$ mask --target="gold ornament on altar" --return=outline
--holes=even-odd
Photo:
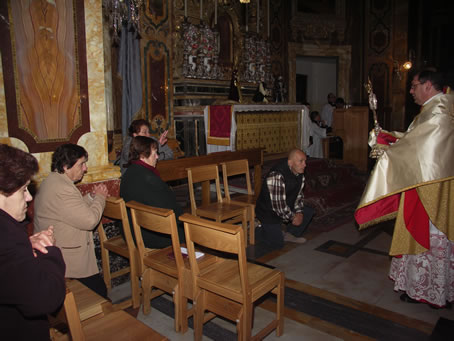
[[[377,99],[375,93],[374,95],[372,84],[370,78],[368,78],[368,82],[364,86],[368,92],[369,102],[369,106],[373,113],[374,123],[374,128],[370,133],[369,140],[369,144],[371,147],[371,151],[368,157],[375,158],[379,158],[383,154],[385,146],[382,146],[377,143],[377,138],[382,129],[378,122],[377,114],[376,109],[377,111]]]

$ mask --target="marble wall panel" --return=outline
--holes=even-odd
[[[80,137],[78,143],[86,149],[89,155],[88,167],[89,167],[88,173],[84,176],[83,183],[87,183],[95,181],[103,181],[109,179],[120,177],[119,167],[109,164],[108,158],[107,137],[107,116],[104,75],[104,58],[102,12],[102,2],[99,0],[84,0],[87,64],[88,88],[90,119],[90,132]],[[26,151],[29,150],[23,142],[15,138],[8,137],[8,131],[6,115],[6,110],[4,90],[3,71],[0,63],[0,143],[6,143]],[[36,178],[39,183],[50,171],[51,158],[52,152],[32,154],[38,159],[40,166],[40,170]]]

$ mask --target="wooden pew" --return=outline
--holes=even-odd
[[[254,167],[254,188],[255,194],[259,194],[261,187],[261,170],[263,163],[263,156],[264,148],[258,148],[246,150],[219,152],[206,155],[170,160],[159,161],[157,167],[162,180],[166,182],[176,180],[187,179],[187,173],[186,169],[191,167],[224,162],[229,161],[243,159],[248,159],[249,165]],[[207,204],[210,200],[210,194],[209,183],[202,183],[202,204]]]

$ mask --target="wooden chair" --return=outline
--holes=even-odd
[[[72,341],[77,341],[94,340],[99,341],[106,340],[148,340],[152,341],[167,340],[167,338],[163,336],[122,310],[112,312],[98,319],[91,320],[87,323],[81,324],[80,316],[74,295],[68,288],[63,306],[70,335]],[[68,339],[66,334],[60,335],[52,334],[52,340]]]
[[[140,291],[138,267],[137,260],[138,254],[133,240],[124,200],[117,197],[107,197],[106,204],[103,214],[103,218],[118,220],[122,223],[124,238],[120,235],[108,239],[105,232],[101,219],[98,230],[100,239],[102,264],[104,280],[106,285],[109,290],[112,288],[111,283],[112,278],[115,278],[125,274],[130,273],[131,287],[131,292],[132,300],[126,303],[125,307],[132,302],[132,306],[137,309],[140,305]],[[111,273],[109,257],[109,251],[129,259],[130,266]]]
[[[187,168],[188,178],[188,183],[190,198],[192,215],[214,220],[218,222],[224,222],[227,220],[241,221],[243,229],[247,232],[247,216],[248,208],[243,205],[235,204],[223,198],[220,190],[219,169],[217,164],[210,164],[197,167]],[[194,190],[194,184],[200,183],[204,186],[209,186],[210,182],[214,180],[215,184],[217,200],[216,202],[209,202],[209,198],[202,198],[202,206],[197,207]]]
[[[283,335],[284,273],[252,263],[247,263],[245,252],[245,239],[244,232],[239,226],[214,222],[185,214],[178,218],[184,222],[186,238],[194,285],[194,302],[196,309],[194,316],[194,340],[201,340],[205,310],[237,322],[238,340],[261,340],[275,328],[277,336]],[[253,317],[253,303],[270,291],[277,295],[276,318],[257,334],[251,337]],[[201,270],[195,259],[194,244],[207,248],[236,255],[238,259],[225,259],[219,266]]]
[[[252,188],[249,173],[249,165],[247,159],[243,159],[241,160],[237,160],[221,163],[222,169],[225,198],[232,203],[236,204],[245,205],[248,207],[249,235],[249,244],[255,244],[255,208],[256,200],[257,196],[252,192]],[[238,195],[231,199],[228,182],[228,177],[238,175],[244,175],[246,180],[247,190],[247,194]]]
[[[173,295],[175,310],[175,331],[185,333],[188,328],[188,318],[192,316],[193,310],[187,308],[188,297],[191,300],[193,291],[190,272],[189,259],[184,260],[181,250],[181,246],[179,241],[175,216],[172,210],[153,207],[133,201],[129,201],[126,205],[130,209],[135,236],[139,255],[142,278],[143,306],[144,314],[150,314],[150,300],[165,293]],[[141,228],[147,229],[156,232],[171,235],[172,246],[162,249],[149,249],[145,248],[142,237]],[[216,261],[216,257],[212,256],[200,258],[199,265],[203,269]]]

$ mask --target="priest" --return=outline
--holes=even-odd
[[[381,131],[377,134],[372,131],[371,136],[375,149],[382,151],[372,172],[358,207],[355,213],[355,218],[361,229],[385,220],[395,219],[395,225],[390,252],[393,258],[389,275],[394,282],[395,291],[402,291],[401,300],[413,303],[424,302],[436,307],[444,307],[454,300],[454,134],[454,94],[443,93],[443,79],[440,73],[430,70],[420,72],[413,77],[410,93],[417,104],[423,106],[405,133]]]

